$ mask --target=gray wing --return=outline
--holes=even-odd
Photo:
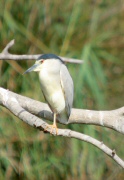
[[[60,70],[60,74],[61,84],[63,92],[65,99],[66,107],[66,111],[69,118],[70,115],[73,101],[74,91],[73,81],[70,75],[68,70],[64,64],[62,64]]]

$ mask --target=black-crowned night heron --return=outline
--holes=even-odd
[[[71,111],[73,100],[73,82],[68,70],[65,65],[62,59],[57,56],[53,54],[44,54],[39,57],[33,66],[28,69],[24,74],[33,71],[39,71],[39,78],[41,86],[41,89],[46,100],[50,108],[54,114],[53,125],[48,125],[52,127],[51,132],[51,134],[54,127],[56,130],[56,135],[58,131],[57,129],[56,120],[57,119],[62,123],[67,124]]]

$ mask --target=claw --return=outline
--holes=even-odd
[[[46,132],[49,127],[51,129],[50,133],[52,134],[54,127],[56,131],[56,136],[58,133],[58,129],[56,125],[57,124],[52,124],[54,125],[48,125],[45,130],[46,130]]]
[[[48,125],[45,130],[47,131],[48,128],[52,128],[51,129],[50,133],[52,134],[54,127],[56,131],[56,136],[58,133],[58,129],[56,123],[56,113],[54,113],[54,120],[53,125]]]

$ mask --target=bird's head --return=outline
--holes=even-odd
[[[53,54],[44,54],[40,56],[39,57],[36,61],[35,64],[28,69],[22,74],[24,74],[28,73],[32,71],[41,71],[43,67],[48,68],[57,68],[59,65],[60,64],[64,63],[61,58],[60,58],[57,56]]]

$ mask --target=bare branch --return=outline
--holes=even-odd
[[[16,116],[23,121],[31,126],[32,126],[40,130],[44,131],[48,125],[47,123],[46,123],[41,119],[30,113],[25,109],[21,107],[20,102],[20,96],[2,88],[0,88],[0,104],[7,108],[8,109]],[[115,151],[116,150],[112,150],[105,145],[104,143],[97,140],[87,135],[73,131],[72,131],[68,129],[58,129],[58,136],[62,136],[71,138],[75,138],[80,140],[85,141],[94,145],[95,146],[100,149],[109,156],[123,168],[124,168],[124,161],[120,158],[117,155]],[[47,130],[49,133],[51,129],[49,128],[47,128]],[[28,98],[22,97],[23,98],[27,99],[28,102]],[[53,135],[55,135],[55,131],[54,130]],[[26,104],[27,106],[27,101]],[[23,103],[25,103],[24,101]]]
[[[75,109],[73,110],[70,118],[68,123],[71,124],[75,123],[84,124],[92,124],[101,126],[105,127],[110,128],[123,134],[124,134],[124,107],[122,107],[120,108],[115,110],[105,111],[97,111],[91,110]]]
[[[81,124],[96,125],[113,129],[114,130],[123,134],[124,134],[124,107],[118,109],[109,111],[96,111],[92,110],[76,109],[73,108],[72,111],[71,115],[69,119],[68,124]],[[47,104],[37,101],[31,99],[17,94],[10,91],[9,90],[9,95],[17,99],[21,107],[22,107],[31,113],[42,118],[44,118],[51,121],[53,120],[52,114]],[[2,91],[6,89],[0,88],[0,95]],[[2,101],[0,104],[2,105]],[[35,107],[34,105],[35,103]]]
[[[6,46],[2,52],[2,54],[6,54],[5,55],[9,54],[8,49],[9,51],[9,47],[10,48],[14,45],[15,41],[16,40],[11,40]]]
[[[45,130],[48,125],[47,123],[35,116],[38,116],[48,120],[53,120],[52,112],[50,110],[48,106],[44,103],[39,102],[12,92],[11,91],[0,88],[0,105],[1,105],[8,109],[15,115],[19,118],[26,123],[43,131]],[[110,128],[124,134],[124,107],[118,109],[110,111],[96,111],[90,110],[72,109],[72,111],[68,124],[74,123],[87,124],[92,124]],[[118,157],[115,151],[107,147],[104,143],[97,140],[87,135],[66,129],[59,129],[58,132],[58,136],[62,136],[79,139],[80,140],[85,141],[92,144],[100,149],[109,156],[117,162],[120,166],[124,168],[124,161]],[[21,55],[11,54],[10,55],[9,50],[14,44],[14,40],[12,40],[4,49],[0,55],[0,59],[17,60],[23,60],[36,59],[42,54],[32,55]],[[83,63],[83,60],[66,58],[64,57],[60,57],[66,62],[75,63],[79,64]],[[47,131],[50,132],[51,128],[47,128]],[[55,135],[55,132],[53,132],[53,135]]]
[[[1,54],[0,52],[0,60],[35,60],[40,56],[43,54],[31,55],[21,55],[11,54],[9,53],[9,49],[14,45],[15,41],[13,40],[9,42],[2,52]],[[85,61],[82,60],[70,58],[64,57],[60,57],[66,62],[80,64],[81,64]]]

